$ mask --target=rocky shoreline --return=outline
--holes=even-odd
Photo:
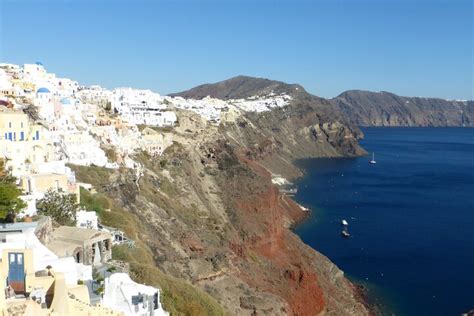
[[[380,303],[374,302],[374,298],[370,296],[368,289],[364,285],[360,284],[355,281],[350,281],[350,284],[355,297],[357,301],[362,303],[366,308],[368,312],[368,315],[374,316],[383,314],[383,307]],[[307,208],[305,216],[298,221],[293,224],[290,228],[294,234],[296,234],[294,231],[298,226],[302,224],[312,216],[312,210],[309,208]],[[316,252],[318,250],[313,248]]]
[[[383,307],[378,303],[374,302],[374,300],[370,295],[367,288],[363,285],[353,281],[350,281],[350,284],[355,297],[358,302],[362,302],[371,316],[382,315]],[[313,212],[311,208],[307,208],[298,203],[296,199],[292,198],[305,213],[303,217],[300,218],[292,224],[289,228],[292,232],[296,235],[295,229],[300,225],[301,225],[311,217]],[[300,169],[303,177],[305,171]],[[292,184],[296,189],[297,185],[292,183]],[[299,177],[292,179],[293,180],[297,180]],[[316,252],[318,250],[313,248]]]

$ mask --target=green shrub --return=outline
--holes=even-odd
[[[111,204],[107,197],[104,194],[100,193],[96,193],[94,194],[85,189],[81,187],[80,190],[80,205],[86,208],[87,210],[94,211],[99,214],[100,214],[105,210],[110,208]]]
[[[50,189],[47,191],[42,199],[37,201],[36,206],[39,214],[50,216],[54,221],[61,225],[72,226],[76,226],[76,214],[80,208],[76,201],[77,201],[75,194],[66,194],[59,192],[54,191]]]
[[[82,166],[78,165],[68,164],[68,165],[75,173],[76,177],[79,181],[91,184],[97,188],[109,184],[109,178],[112,172],[112,170],[103,167],[91,166]]]
[[[18,197],[23,193],[16,185],[16,179],[10,175],[12,174],[7,170],[5,170],[5,161],[2,159],[0,159],[0,221],[13,221],[13,220],[18,212],[27,206],[25,202]]]

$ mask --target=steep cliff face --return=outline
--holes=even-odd
[[[296,84],[289,84],[265,79],[240,76],[219,83],[203,85],[174,95],[197,99],[209,96],[225,100],[232,99],[243,99],[255,96],[266,96],[272,94],[285,94],[291,96],[291,100],[288,106],[275,108],[271,111],[258,113],[254,112],[246,112],[234,122],[227,122],[220,127],[220,132],[234,145],[244,151],[246,156],[261,163],[273,172],[291,178],[300,175],[300,171],[294,167],[293,162],[296,159],[318,157],[354,156],[364,154],[364,150],[359,146],[358,141],[363,135],[356,125],[350,123],[341,111],[327,100],[317,97],[306,92],[303,87]]]
[[[282,175],[291,179],[300,174],[293,164],[295,159],[318,157],[354,156],[364,154],[364,150],[359,146],[358,139],[363,136],[358,128],[347,124],[340,117],[334,116],[326,117],[323,112],[317,109],[318,104],[303,104],[294,99],[291,105],[262,114],[248,113],[239,118],[236,122],[224,124],[221,128],[222,133],[226,135],[227,139],[242,150],[248,158],[258,161],[269,169],[272,173]]]
[[[181,118],[181,123],[186,125],[185,130],[197,131],[206,127],[206,131],[192,140],[179,132],[175,134],[177,144],[168,149],[160,160],[152,160],[145,156],[137,157],[144,165],[144,174],[137,180],[133,173],[117,172],[110,176],[109,183],[101,189],[121,208],[135,215],[141,224],[140,233],[136,236],[153,254],[156,266],[167,274],[193,284],[211,296],[231,315],[316,315],[320,314],[339,315],[367,315],[367,309],[356,297],[352,286],[344,277],[343,273],[325,257],[307,247],[289,228],[306,215],[299,206],[272,185],[270,173],[260,163],[226,140],[217,128],[202,125],[196,117]]]
[[[354,90],[345,92],[331,100],[331,103],[343,113],[351,123],[360,126],[432,126],[436,127],[459,126],[465,126],[470,127],[474,126],[474,101],[453,101],[434,98],[404,97],[386,92],[374,92]]]
[[[302,87],[263,79],[239,77],[214,85],[205,85],[178,95],[194,98],[210,96],[225,99],[239,99],[257,95],[264,96],[273,93],[285,93],[293,97],[290,105],[261,113],[245,113],[234,122],[222,124],[218,127],[209,125],[191,113],[180,113],[179,119],[180,125],[173,135],[178,145],[167,151],[162,159],[174,163],[164,168],[157,168],[160,164],[142,159],[147,171],[140,181],[142,190],[150,175],[155,175],[159,184],[163,175],[169,175],[172,196],[166,198],[166,213],[171,214],[172,222],[163,227],[163,216],[156,216],[158,211],[147,212],[155,219],[145,219],[159,241],[152,243],[153,251],[164,258],[156,263],[166,272],[193,282],[211,295],[232,314],[305,315],[327,314],[342,315],[364,315],[369,311],[356,297],[352,284],[345,279],[343,273],[325,257],[305,245],[289,228],[307,215],[294,201],[279,192],[271,182],[272,172],[292,178],[300,174],[292,160],[299,158],[356,155],[364,153],[356,141],[363,135],[358,128],[348,124],[340,112],[334,110],[328,101],[308,94]],[[158,189],[154,197],[157,203],[162,190]],[[166,227],[173,227],[173,232],[164,234]]]
[[[291,104],[268,112],[243,114],[235,121],[218,126],[211,125],[195,114],[184,111],[178,113],[179,125],[171,131],[174,143],[161,157],[155,159],[141,153],[135,157],[143,166],[143,173],[139,178],[133,170],[120,170],[113,173],[95,187],[112,201],[112,210],[101,215],[108,219],[114,214],[132,214],[135,220],[115,221],[123,229],[131,234],[143,251],[133,250],[137,253],[149,254],[154,265],[167,275],[190,284],[211,296],[231,315],[368,315],[368,309],[358,297],[353,285],[346,279],[341,271],[325,257],[304,244],[290,229],[307,215],[291,198],[281,193],[271,182],[272,172],[292,178],[300,173],[292,163],[295,158],[355,155],[363,153],[356,140],[362,135],[358,128],[349,124],[339,111],[335,111],[328,101],[310,95],[297,85],[289,85],[268,80],[239,77],[232,80],[181,94],[188,97],[202,97],[243,98],[253,95],[267,95],[272,92],[292,95]],[[165,298],[175,297],[181,301],[192,300],[192,305],[178,310],[185,314],[212,313],[195,299],[196,295],[181,291],[175,296],[167,285],[164,289]],[[148,274],[139,257],[130,254],[121,256],[134,261],[131,272],[142,280],[153,282],[154,278]],[[85,177],[93,173],[83,172]],[[120,249],[125,253],[132,250]]]

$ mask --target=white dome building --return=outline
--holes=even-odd
[[[40,87],[36,92],[36,106],[38,107],[40,116],[47,121],[50,122],[53,120],[54,112],[54,105],[52,101],[52,94],[51,92],[48,88],[44,87]]]

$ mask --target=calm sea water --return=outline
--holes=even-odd
[[[366,136],[362,144],[367,151],[374,152],[377,164],[369,164],[370,157],[331,159],[315,159],[298,162],[306,171],[306,176],[299,180],[296,200],[312,209],[312,217],[296,229],[296,233],[307,243],[330,258],[352,279],[367,286],[370,296],[385,306],[386,313],[401,315],[459,315],[474,308],[474,129],[450,128],[368,128],[363,130]],[[341,238],[342,227],[340,223],[343,218],[349,222],[350,239]]]

